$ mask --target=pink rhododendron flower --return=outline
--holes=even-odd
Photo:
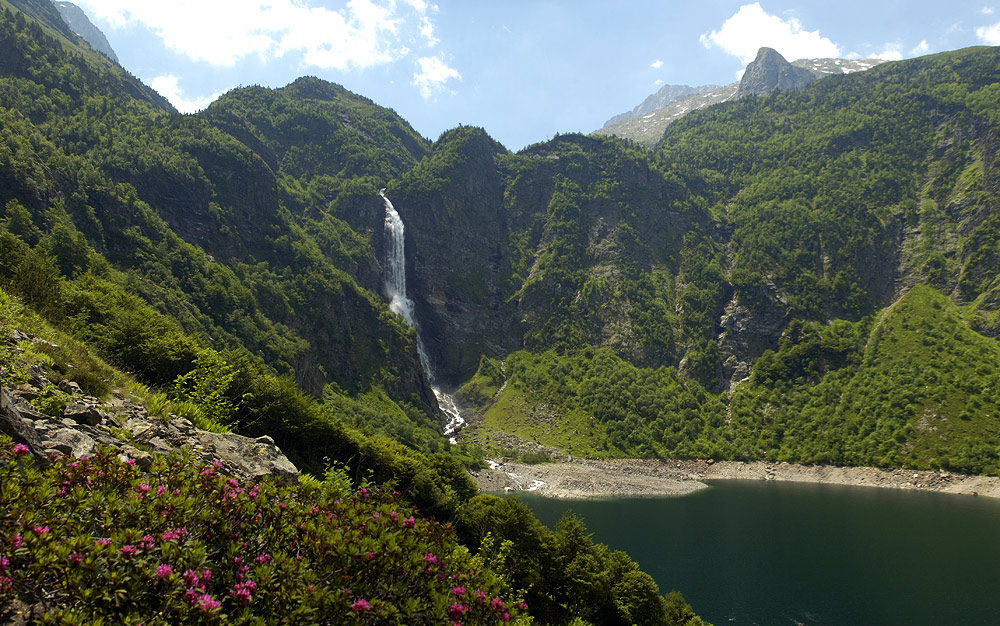
[[[72,552],[67,558],[70,563],[74,565],[80,565],[84,560],[84,556],[79,552]]]
[[[27,445],[20,443],[14,445],[13,451],[16,456],[22,456],[26,455],[31,451]]]
[[[41,535],[45,535],[50,532],[50,528],[46,525],[41,525],[33,527],[34,533]]]
[[[205,593],[198,597],[198,609],[204,613],[211,613],[219,610],[221,606],[221,603],[209,594]]]
[[[173,571],[172,567],[168,564],[160,564],[155,571],[156,576],[161,579],[166,578],[172,575]]]
[[[414,518],[415,517],[411,516],[405,519],[404,520],[404,526],[408,528],[414,528],[416,523]]]
[[[199,583],[200,577],[198,573],[193,570],[188,569],[182,575],[182,576],[187,587],[193,587]]]
[[[134,546],[130,544],[126,544],[121,547],[120,551],[123,556],[129,557],[136,556],[137,550]]]
[[[365,599],[359,598],[353,602],[351,606],[351,610],[356,613],[361,613],[370,609],[370,605]]]

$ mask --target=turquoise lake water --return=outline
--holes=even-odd
[[[701,616],[717,626],[737,625],[880,626],[1000,625],[1000,499],[883,489],[752,481],[713,481],[710,488],[683,497],[567,501],[518,494],[550,529],[568,508],[582,517],[595,540],[628,553],[666,591],[678,588]]]

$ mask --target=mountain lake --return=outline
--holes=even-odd
[[[739,625],[872,626],[961,624],[965,626],[1000,624],[1000,499],[898,490],[795,483],[745,481],[712,481],[709,488],[681,497],[577,500],[551,499],[524,493],[517,494],[550,529],[568,509],[582,517],[594,540],[629,554],[658,584],[662,592],[679,589],[698,614],[716,626]]]

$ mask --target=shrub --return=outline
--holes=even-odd
[[[323,623],[502,624],[519,620],[526,607],[512,600],[502,580],[458,544],[450,527],[418,517],[392,494],[365,488],[345,499],[332,499],[317,481],[294,487],[281,487],[270,481],[246,485],[218,473],[218,467],[195,465],[189,455],[179,453],[158,461],[147,475],[140,472],[132,460],[121,460],[112,449],[104,449],[92,458],[55,458],[47,470],[37,468],[25,446],[0,439],[0,622],[9,617],[17,601],[41,616],[40,623],[79,624],[319,624]]]

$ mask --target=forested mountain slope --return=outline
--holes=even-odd
[[[879,66],[865,73],[828,77],[801,90],[747,98],[692,113],[674,124],[652,152],[614,138],[567,135],[512,154],[480,128],[457,127],[430,143],[391,111],[324,81],[305,77],[282,89],[239,88],[196,115],[177,116],[100,55],[68,46],[5,3],[4,42],[12,51],[2,80],[4,275],[13,286],[28,259],[44,272],[52,262],[65,290],[55,298],[33,281],[23,282],[25,299],[103,347],[106,357],[163,385],[192,368],[197,349],[235,350],[339,411],[343,418],[431,450],[444,444],[434,431],[438,407],[417,357],[415,331],[387,309],[383,292],[384,212],[376,191],[384,185],[405,222],[409,290],[424,343],[441,384],[461,386],[481,430],[511,430],[515,415],[552,423],[563,435],[541,441],[564,448],[583,422],[593,425],[572,447],[603,454],[662,454],[813,459],[820,445],[742,423],[772,409],[760,398],[860,372],[856,341],[868,342],[880,312],[920,285],[945,295],[962,327],[992,346],[997,332],[1000,257],[994,160],[997,145],[999,54],[992,48],[972,49]],[[941,415],[981,425],[949,434],[934,454],[904,426],[918,423],[926,406],[910,401],[891,417],[903,423],[866,454],[830,453],[835,461],[950,465],[967,443],[993,451],[961,467],[996,472],[996,445],[973,434],[990,430],[991,409],[944,401]],[[176,333],[145,339],[119,330],[122,315],[96,304],[96,296],[158,311]],[[943,361],[916,355],[919,368],[941,370],[935,380],[951,380]],[[794,415],[811,393],[784,395],[780,405]],[[834,419],[852,391],[839,388],[825,418]],[[832,334],[833,354],[811,347]],[[864,410],[859,420],[880,420]]]
[[[598,213],[602,226],[586,221],[587,208],[606,200],[608,188],[586,187],[570,200],[555,178],[547,219],[576,210],[564,229],[540,227],[526,278],[509,292],[525,325],[524,347],[536,353],[547,348],[555,351],[486,365],[465,390],[467,400],[478,400],[487,438],[490,430],[515,430],[542,443],[578,453],[688,455],[948,467],[997,473],[997,447],[986,434],[997,416],[988,401],[996,372],[989,366],[978,367],[972,391],[955,389],[954,373],[964,358],[934,358],[920,349],[906,354],[906,367],[932,376],[928,393],[964,399],[931,406],[917,397],[899,403],[885,379],[864,410],[855,408],[852,428],[825,432],[807,426],[802,411],[807,401],[829,418],[843,413],[854,392],[840,388],[819,399],[811,392],[780,402],[789,423],[766,426],[776,406],[745,399],[773,393],[775,387],[806,390],[826,376],[871,376],[845,344],[870,342],[871,320],[917,285],[946,295],[961,325],[943,330],[944,319],[907,307],[911,320],[947,337],[963,329],[995,347],[997,304],[997,184],[995,170],[1000,56],[995,48],[977,48],[884,65],[864,73],[824,79],[800,91],[747,99],[695,112],[670,127],[652,157],[655,178],[629,177],[609,166],[632,211],[651,203],[631,224],[605,202]],[[521,190],[531,171],[560,167],[566,144],[585,145],[584,139],[559,138],[513,157],[543,156],[508,180],[506,200]],[[932,447],[921,425],[931,413],[946,421],[962,420],[979,426],[936,432]],[[554,268],[568,268],[544,292],[557,295],[534,310],[530,288]],[[775,355],[795,354],[796,367],[773,379],[759,375]],[[631,330],[662,348],[657,359],[628,348],[623,340]],[[655,296],[636,309],[646,316],[636,324],[629,314],[632,293]],[[633,230],[638,234],[625,249],[639,262],[612,253]],[[666,239],[658,239],[657,218],[670,216]],[[651,181],[675,181],[672,194],[655,190]],[[873,355],[876,369],[888,368],[888,352]],[[842,323],[852,324],[852,339],[841,338]],[[830,354],[816,348],[816,342],[838,346]],[[796,438],[782,439],[793,425]],[[594,353],[586,345],[611,349]]]

